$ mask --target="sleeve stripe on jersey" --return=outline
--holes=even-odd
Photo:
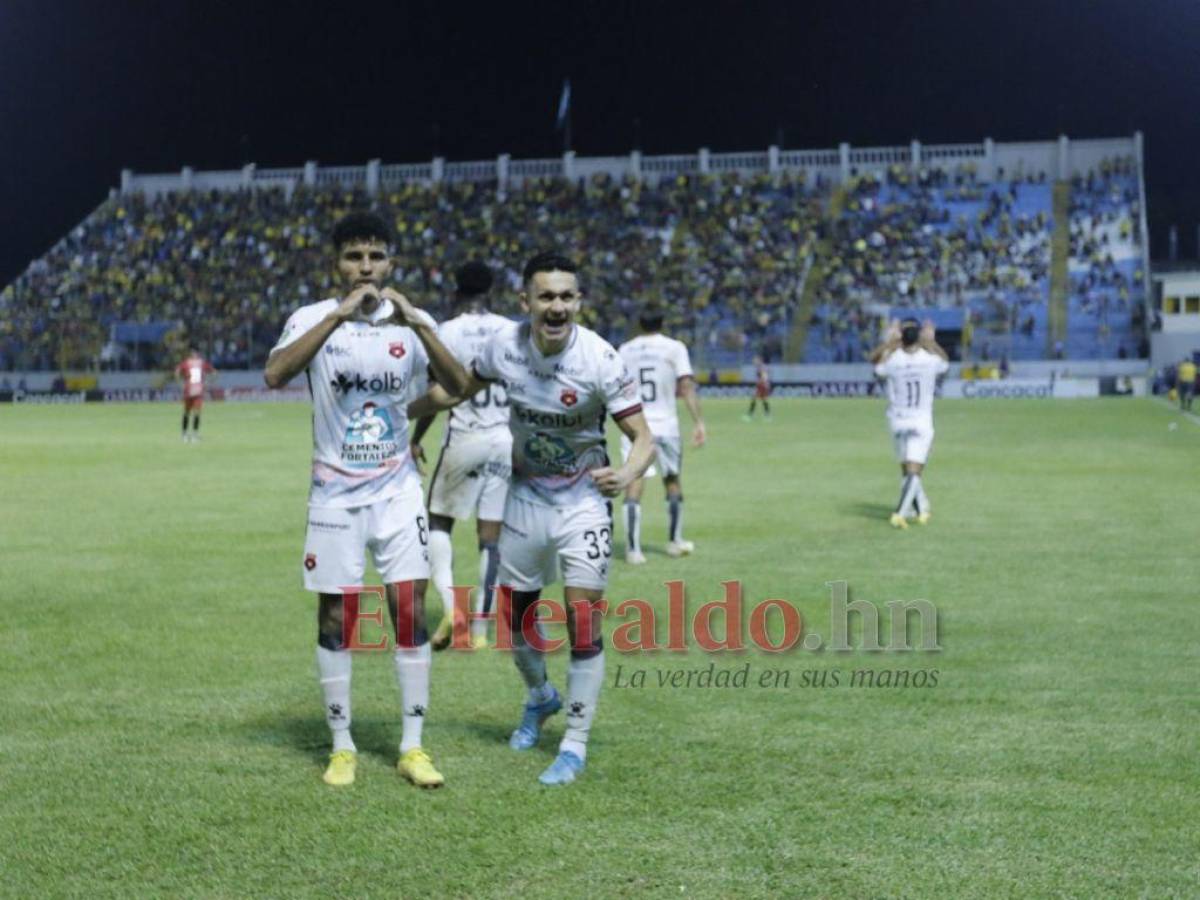
[[[618,421],[631,415],[642,412],[642,404],[639,403],[611,415],[614,421]]]
[[[496,383],[499,379],[486,377],[480,374],[477,369],[474,360],[473,360],[470,367],[472,376],[480,381],[488,383]]]

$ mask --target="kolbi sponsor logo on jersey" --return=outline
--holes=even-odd
[[[394,372],[368,375],[364,376],[356,373],[349,373],[337,372],[329,385],[337,392],[348,394],[355,392],[378,394],[383,393],[398,393],[404,390],[407,385],[406,377]]]
[[[581,411],[576,413],[545,412],[522,406],[512,406],[521,422],[531,425],[544,427],[567,428],[577,427],[584,424],[584,417]]]

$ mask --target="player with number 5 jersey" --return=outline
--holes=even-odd
[[[875,373],[884,385],[888,401],[887,416],[897,460],[901,468],[901,492],[899,502],[889,521],[894,528],[907,529],[907,520],[915,514],[918,523],[927,524],[932,511],[923,487],[922,476],[933,441],[933,399],[938,384],[949,368],[948,357],[936,341],[933,323],[928,321],[922,326],[913,318],[891,323],[883,343],[872,352],[871,360],[875,365]]]
[[[682,447],[676,397],[682,398],[693,420],[692,444],[698,448],[706,442],[706,429],[701,413],[695,380],[687,347],[681,342],[662,334],[663,314],[658,307],[646,307],[639,318],[643,333],[620,346],[619,352],[629,370],[637,379],[646,419],[654,438],[657,462],[646,471],[649,476],[655,475],[655,465],[661,471],[667,503],[668,531],[667,556],[677,557],[693,553],[694,544],[683,539]],[[641,499],[644,483],[642,479],[636,479],[627,490],[624,507],[626,545],[625,558],[628,563],[638,565],[646,562],[641,546]],[[622,438],[622,454],[627,457],[630,449],[629,440]]]
[[[564,705],[548,678],[541,640],[531,618],[542,589],[563,576],[570,650],[566,695],[566,726],[556,759],[538,778],[545,785],[562,785],[574,781],[584,768],[589,734],[605,672],[599,604],[607,584],[612,547],[611,499],[644,473],[655,451],[635,381],[615,350],[596,333],[575,323],[582,297],[573,261],[553,252],[532,258],[524,268],[522,306],[529,320],[501,330],[474,361],[468,391],[455,397],[436,384],[409,408],[415,417],[460,403],[488,385],[503,381],[507,389],[513,446],[513,480],[506,503],[500,541],[500,590],[511,590],[511,619],[497,626],[510,629],[515,661],[529,692],[520,723],[510,738],[510,747],[523,752],[538,743],[544,722]],[[632,444],[623,466],[610,467],[605,444],[605,421],[610,415]]]

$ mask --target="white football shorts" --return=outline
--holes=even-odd
[[[681,438],[677,435],[672,437],[654,437],[656,456],[655,460],[646,471],[643,477],[655,477],[661,471],[663,477],[680,475],[682,463],[682,445]],[[622,433],[621,438],[621,450],[623,462],[627,460],[632,447],[632,442]]]
[[[925,425],[907,424],[898,422],[891,425],[892,438],[897,462],[903,463],[908,462],[925,464],[929,455],[934,436],[934,428]]]
[[[598,590],[605,590],[613,548],[611,504],[600,496],[569,506],[550,506],[525,500],[510,493],[507,500],[499,543],[500,565],[497,585],[506,585],[517,591],[538,590],[557,581],[560,570],[564,586]]]
[[[430,572],[428,552],[428,522],[418,482],[412,486],[392,497],[367,506],[344,508],[310,506],[302,565],[304,588],[314,592],[340,594],[344,589],[362,586],[365,570],[365,554],[368,550],[384,583],[428,579]]]
[[[506,426],[475,432],[450,432],[448,440],[443,446],[429,486],[428,507],[430,513],[459,520],[474,517],[486,521],[500,521],[503,517],[511,472],[512,435]]]

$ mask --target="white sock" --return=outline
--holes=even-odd
[[[923,487],[923,482],[920,475],[916,475],[916,480],[917,489],[916,499],[917,509],[919,514],[926,515],[930,513],[930,507],[928,499]]]
[[[571,658],[568,668],[566,714],[566,728],[559,750],[574,752],[581,759],[586,759],[586,746],[604,677],[604,653],[600,653],[585,659]]]
[[[913,504],[917,495],[917,490],[919,486],[919,476],[913,475],[905,475],[902,481],[902,487],[901,498],[897,508],[896,513],[903,517],[907,517],[912,516]]]
[[[316,655],[320,682],[324,699],[326,720],[332,734],[334,752],[342,750],[357,750],[350,734],[351,715],[351,688],[352,656],[349,650],[334,651],[318,645]]]
[[[641,510],[639,501],[626,500],[624,505],[627,542],[627,547],[630,552],[641,552],[640,540],[641,518]]]
[[[453,581],[452,565],[453,561],[451,535],[443,530],[430,529],[428,539],[428,550],[432,581],[442,599],[445,617],[453,616],[454,595],[451,589]]]
[[[402,739],[400,749],[401,754],[421,746],[422,728],[425,714],[429,704],[430,692],[431,645],[427,641],[416,648],[397,648],[394,654],[395,668],[401,694],[403,721]]]
[[[479,583],[480,587],[476,599],[475,612],[481,614],[485,612],[495,614],[494,599],[494,592],[500,559],[498,545],[486,543],[480,545]],[[478,618],[472,620],[472,637],[486,636],[488,630],[489,620]]]

